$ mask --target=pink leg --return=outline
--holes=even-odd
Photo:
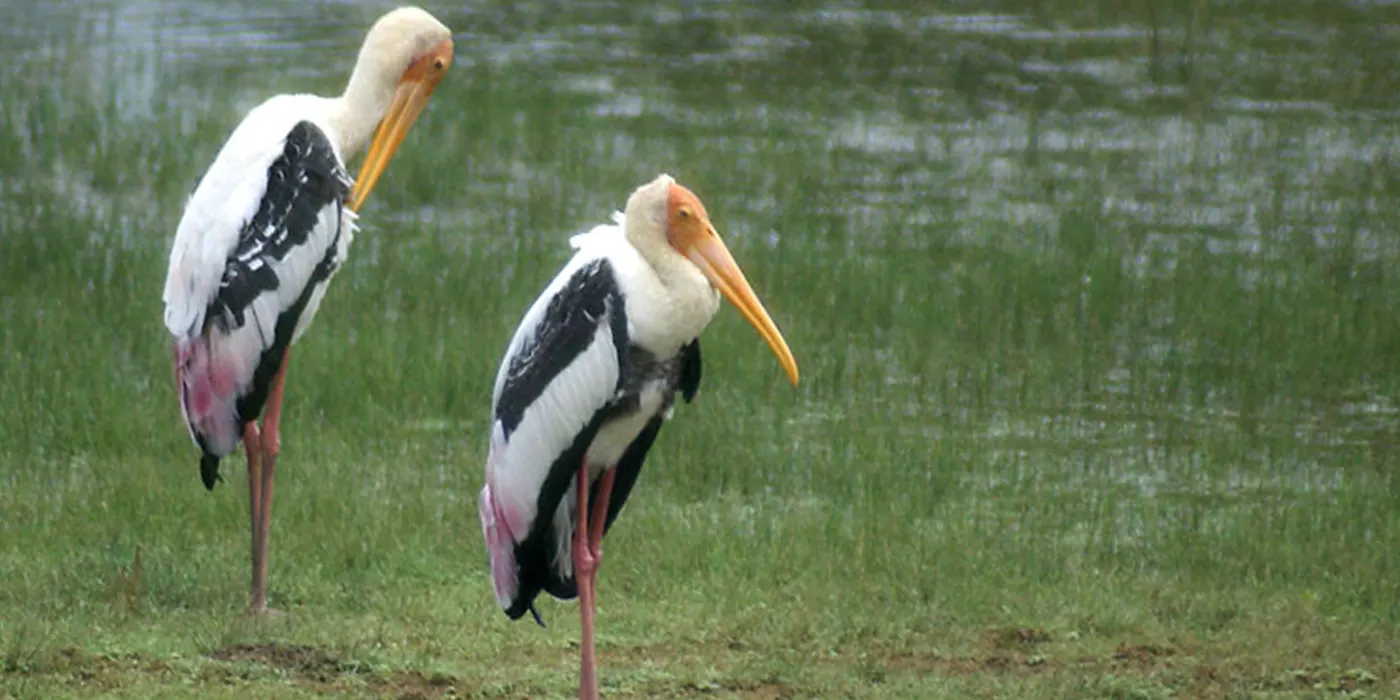
[[[261,447],[261,469],[258,498],[259,510],[255,524],[256,540],[254,546],[255,567],[252,612],[259,615],[267,613],[266,597],[268,553],[276,460],[280,450],[279,426],[284,383],[288,356],[284,354],[283,363],[273,381],[263,420]]]
[[[601,477],[598,502],[594,506],[590,521],[588,498],[588,466],[585,461],[580,467],[577,485],[578,499],[576,516],[577,520],[573,541],[574,572],[580,600],[581,632],[580,700],[598,700],[594,645],[594,633],[596,573],[601,561],[601,542],[615,470],[609,467]]]
[[[245,426],[243,439],[249,472],[249,508],[251,539],[252,567],[252,587],[250,611],[256,613],[265,608],[265,594],[260,585],[260,571],[264,574],[266,569],[265,554],[259,547],[259,524],[261,520],[262,444],[257,424],[250,420]]]

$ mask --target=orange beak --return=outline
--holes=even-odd
[[[669,216],[671,224],[668,234],[673,247],[695,264],[710,282],[754,327],[773,352],[793,386],[797,386],[799,379],[797,364],[785,340],[716,231],[699,201],[689,190],[679,185],[673,185]]]
[[[418,117],[426,106],[431,95],[451,64],[453,56],[453,43],[450,38],[444,40],[431,51],[417,58],[403,74],[393,99],[374,136],[351,193],[350,209],[358,211]]]

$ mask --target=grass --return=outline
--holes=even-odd
[[[1393,74],[1375,69],[1374,27],[1394,23],[1394,10],[1210,8],[1120,14],[1061,2],[1024,30],[1135,26],[1144,36],[1042,40],[1032,33],[911,33],[871,12],[839,17],[745,11],[637,19],[622,10],[527,12],[503,4],[439,14],[469,32],[460,61],[366,209],[366,226],[315,325],[292,354],[270,573],[272,603],[291,615],[263,625],[239,617],[247,587],[246,478],[240,457],[225,462],[226,483],[205,494],[173,395],[159,298],[170,237],[187,190],[242,111],[273,89],[337,90],[371,8],[317,36],[324,51],[184,54],[159,31],[152,51],[112,52],[114,21],[96,9],[71,27],[37,27],[0,82],[0,697],[567,697],[576,685],[577,608],[544,601],[548,629],[506,621],[492,601],[475,510],[495,365],[521,312],[567,256],[565,236],[605,217],[635,185],[666,169],[697,190],[797,354],[804,385],[794,394],[756,335],[728,309],[707,330],[702,394],[664,430],[627,514],[609,538],[600,594],[601,681],[608,697],[1127,698],[1400,696],[1400,506],[1395,445],[1400,348],[1394,161]],[[1311,44],[1264,30],[1274,25],[1315,27]],[[1363,80],[1334,82],[1315,65],[1354,66]],[[617,24],[605,37],[571,29],[601,18]],[[273,38],[297,44],[296,29],[274,25]],[[1260,57],[1235,66],[1236,48]]]

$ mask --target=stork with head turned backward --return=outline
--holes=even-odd
[[[176,379],[181,407],[190,435],[202,454],[200,469],[204,485],[211,490],[220,477],[217,465],[243,441],[248,460],[252,564],[251,613],[266,613],[267,556],[275,466],[280,444],[279,423],[289,349],[310,323],[354,236],[357,212],[451,64],[454,46],[448,29],[429,13],[411,6],[384,14],[368,32],[344,93],[338,97],[292,94],[274,96],[251,110],[233,131],[194,190],[178,224],[163,295],[165,324],[172,336]],[[374,134],[358,178],[352,182],[344,165]]]

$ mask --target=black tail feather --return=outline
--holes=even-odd
[[[221,458],[215,456],[206,454],[202,456],[200,463],[200,472],[203,483],[207,489],[212,491],[216,482],[223,480],[217,469]]]
[[[537,581],[528,589],[522,588],[518,594],[512,606],[503,612],[513,621],[520,619],[526,612],[530,613],[537,624],[543,628],[548,628],[536,606],[536,597],[545,589],[540,587]],[[553,587],[558,589],[563,582],[572,587],[573,581],[562,582],[555,579]],[[571,597],[562,599],[578,597],[575,591]]]

